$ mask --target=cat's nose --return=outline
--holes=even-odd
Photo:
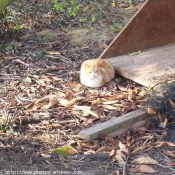
[[[90,78],[94,78],[95,77],[95,73],[93,71],[90,75]]]

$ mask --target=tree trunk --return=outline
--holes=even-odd
[[[0,0],[0,15],[4,10],[13,0]]]

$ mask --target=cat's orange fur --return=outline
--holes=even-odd
[[[99,87],[103,86],[108,82],[114,78],[115,74],[114,68],[113,67],[109,62],[105,61],[102,59],[98,58],[98,59],[87,60],[82,63],[80,71],[80,80],[83,85],[90,87]]]

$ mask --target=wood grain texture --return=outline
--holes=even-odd
[[[88,141],[98,138],[98,137],[106,135],[116,130],[118,130],[125,127],[133,124],[137,122],[147,118],[148,115],[146,110],[140,109],[134,111],[116,118],[117,119],[112,119],[106,122],[98,124],[86,129],[79,132],[79,137]]]
[[[145,51],[141,53],[138,55],[131,56],[129,55],[125,55],[116,57],[109,59],[111,64],[113,65],[117,73],[121,75],[138,83],[147,87],[150,85],[155,84],[159,82],[164,80],[167,77],[175,75],[175,45],[166,45],[168,46],[164,46]]]

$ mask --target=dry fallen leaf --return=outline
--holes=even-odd
[[[103,41],[99,42],[98,41],[98,45],[101,49],[105,49],[109,46]]]
[[[159,172],[155,170],[151,167],[147,165],[139,165],[135,168],[133,168],[129,169],[129,171],[134,173],[138,172],[143,173],[148,173],[153,174],[157,172]]]
[[[115,107],[111,105],[99,105],[102,106],[106,109],[111,110],[121,111],[120,107]]]
[[[60,55],[62,53],[55,51],[48,51],[45,53],[49,54],[54,55]]]
[[[166,145],[171,147],[175,147],[175,144],[171,142],[165,142]]]
[[[97,144],[91,145],[85,144],[87,143],[82,143],[81,146],[85,148],[87,148],[91,150],[95,150],[100,146]]]
[[[137,97],[136,96],[135,92],[131,89],[129,89],[128,92],[128,100],[132,101],[133,100]]]
[[[152,135],[145,135],[147,136],[138,137],[140,138],[136,139],[136,141],[141,140],[150,140],[154,139],[154,136]]]
[[[52,96],[54,97],[50,98],[48,104],[46,104],[42,106],[41,107],[42,110],[46,110],[58,104],[58,97],[56,96]]]
[[[165,164],[165,165],[170,166],[175,166],[175,162],[169,161],[168,160]]]
[[[120,172],[118,170],[114,170],[116,171],[111,174],[113,175],[120,175]]]
[[[116,151],[117,150],[113,149],[112,150],[110,153],[110,157],[113,157],[115,155]]]
[[[171,157],[175,158],[175,154],[171,151],[167,150],[163,150],[163,153]]]
[[[157,164],[159,163],[155,160],[149,157],[142,157],[138,158],[133,161],[132,162],[132,163],[137,164]]]
[[[120,142],[119,143],[120,150],[128,154],[129,150],[128,152],[128,148],[126,148],[126,145],[125,145]]]
[[[150,108],[147,109],[148,114],[152,114],[152,115],[156,114],[156,111],[154,109]]]
[[[144,127],[140,127],[136,129],[132,132],[142,134],[146,132],[148,130]]]
[[[113,7],[117,6],[116,5],[115,2],[112,2],[111,5]]]
[[[41,109],[45,110],[50,108],[57,104],[58,104],[58,102],[59,96],[55,95],[48,95],[40,99],[38,99],[35,101],[29,104],[26,108],[32,110],[37,110]]]
[[[46,158],[50,158],[52,156],[49,154],[41,154],[42,157]]]
[[[126,158],[122,151],[121,150],[117,150],[115,157],[114,157],[117,161],[120,167],[121,166],[122,167],[125,163]]]
[[[171,142],[161,141],[157,142],[156,142],[154,147],[157,148],[159,148],[166,145],[166,146],[175,147],[175,144]]]
[[[21,36],[20,39],[27,39],[31,37],[31,34],[28,34]]]
[[[124,99],[127,98],[128,95],[126,93],[122,92],[109,96],[105,96],[104,99],[111,101]]]
[[[100,102],[104,105],[108,105],[115,104],[119,102],[119,100],[113,100],[115,101],[110,101]],[[123,106],[123,105],[122,104],[122,106]]]
[[[83,86],[79,83],[73,82],[69,82],[69,87],[70,87],[72,91],[76,92],[80,92],[80,91],[82,87]]]
[[[170,104],[172,108],[175,108],[175,104],[170,98],[169,100]]]
[[[135,87],[133,90],[134,93],[137,94],[139,93],[139,89]]]
[[[159,111],[158,114],[158,118],[161,123],[163,121],[162,117],[163,118],[161,114],[160,113]]]
[[[71,100],[73,97],[73,92],[69,90],[68,90],[66,94],[66,99]]]
[[[58,70],[67,69],[67,67],[65,66],[52,66],[48,67],[52,70],[56,70],[54,71]]]
[[[25,65],[27,64],[23,61],[19,59],[17,59],[12,62],[14,62],[24,65]]]
[[[137,147],[129,154],[133,154],[136,153],[140,151],[142,151],[148,148],[150,146],[146,145],[141,146]]]
[[[77,97],[70,100],[66,99],[60,99],[59,102],[62,106],[66,107],[70,107],[74,105],[76,104],[74,103],[77,103],[79,101],[84,100],[84,97]]]
[[[144,97],[147,93],[147,91],[146,90],[142,90],[139,94],[140,97]]]
[[[127,91],[127,87],[125,87],[119,84],[118,87],[120,91]]]
[[[117,143],[116,139],[113,138],[108,136],[103,137],[105,138],[105,142],[106,141],[109,143],[116,144]]]
[[[164,128],[166,128],[168,122],[168,118],[166,116],[163,122],[160,122],[159,127]]]
[[[99,116],[95,111],[92,111],[90,106],[80,106],[74,105],[74,110],[80,110],[85,111],[85,112],[90,114],[96,118],[101,118],[99,117],[103,118],[103,116]]]

